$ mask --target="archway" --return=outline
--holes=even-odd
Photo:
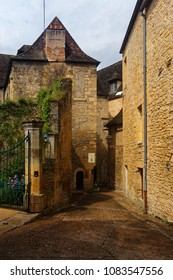
[[[82,171],[78,171],[76,174],[76,189],[79,190],[83,190],[84,186],[84,173]]]

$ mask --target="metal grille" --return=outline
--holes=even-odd
[[[0,205],[7,206],[23,206],[24,204],[24,197],[27,193],[28,197],[28,189],[25,184],[25,144],[27,140],[29,146],[29,133],[23,140],[16,144],[16,146],[8,148],[8,149],[0,151]],[[29,156],[28,158],[27,156],[28,160],[29,161]],[[29,162],[28,163],[27,165],[29,166]]]

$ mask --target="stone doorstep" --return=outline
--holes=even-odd
[[[18,212],[10,217],[7,218],[0,222],[0,234],[4,233],[15,228],[23,225],[30,221],[35,219],[39,214],[40,213],[30,214],[23,212],[19,212],[18,210]]]
[[[22,213],[17,213],[17,214],[11,217],[7,220],[5,221],[8,222],[8,223],[16,226],[20,226],[23,225],[28,222],[32,220],[33,219],[38,216],[38,214],[34,214]]]

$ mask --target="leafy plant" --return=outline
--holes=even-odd
[[[43,132],[50,132],[49,118],[50,116],[50,105],[51,101],[58,100],[60,100],[65,94],[65,93],[62,89],[62,83],[63,79],[60,78],[55,81],[51,87],[43,89],[40,90],[37,96],[37,100],[39,111],[40,116],[45,123],[43,128]]]
[[[0,145],[1,149],[5,147],[13,145],[19,140],[23,137],[24,133],[23,125],[22,123],[24,120],[33,118],[33,115],[38,115],[35,103],[23,98],[20,98],[16,101],[12,101],[7,99],[5,102],[0,104]]]

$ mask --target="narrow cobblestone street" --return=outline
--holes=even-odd
[[[144,214],[133,205],[126,200],[121,193],[115,192],[95,192],[91,193],[77,193],[73,194],[73,204],[68,208],[55,213],[44,215],[32,222],[5,233],[0,236],[0,259],[4,260],[9,259],[76,259],[97,259],[95,260],[103,259],[132,260],[137,259],[141,260],[148,259],[173,259],[173,227],[166,225],[160,220]]]

